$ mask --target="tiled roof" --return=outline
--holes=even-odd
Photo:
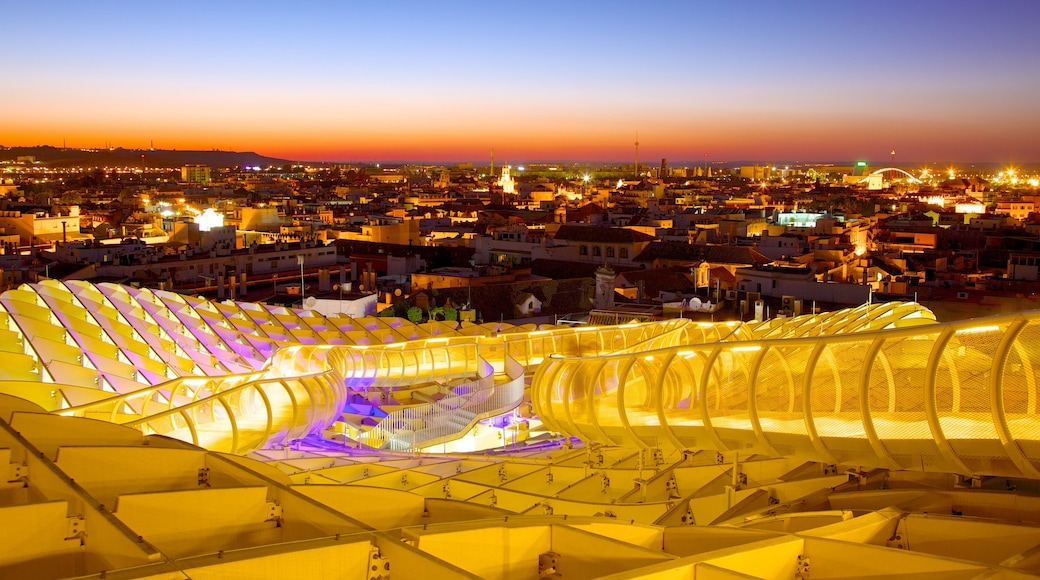
[[[540,276],[556,280],[593,277],[596,271],[603,264],[588,262],[577,262],[561,260],[541,259],[536,259],[531,262],[531,273],[535,276]],[[622,266],[615,264],[609,265],[616,273],[639,269],[638,267]]]
[[[654,237],[632,229],[601,226],[575,225],[562,225],[557,232],[554,239],[565,240],[579,242],[625,244],[654,241]]]
[[[637,285],[639,281],[643,283],[643,292],[645,297],[651,299],[657,298],[661,292],[678,292],[696,289],[696,284],[691,274],[683,268],[675,269],[639,270],[624,273],[620,276],[631,285]]]
[[[709,270],[709,275],[711,280],[717,279],[727,283],[731,283],[735,281],[735,277],[728,269],[721,267],[714,267]]]
[[[638,255],[634,258],[634,262],[652,262],[658,259],[690,261],[706,261],[714,263],[739,264],[750,264],[767,263],[772,260],[750,247],[742,246],[692,244],[681,242],[661,241],[651,243]]]

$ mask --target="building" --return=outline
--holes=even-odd
[[[338,263],[335,247],[303,242],[254,245],[239,249],[234,248],[234,228],[224,228],[225,237],[206,249],[196,244],[170,242],[164,246],[166,251],[159,252],[152,246],[142,247],[133,244],[120,246],[114,251],[81,250],[72,254],[84,260],[101,259],[96,265],[96,275],[117,278],[124,278],[170,289],[190,290],[195,289],[217,290],[222,299],[225,292],[246,291],[250,285],[263,284],[276,285],[278,280],[299,282],[301,255],[307,275],[312,275],[322,268],[336,267]],[[214,229],[205,234],[219,234]]]
[[[29,212],[15,211],[0,211],[0,230],[7,236],[17,235],[19,245],[24,246],[52,245],[57,242],[93,239],[91,235],[80,233],[80,214],[78,206],[72,206],[65,215],[53,215],[48,211],[33,211]]]
[[[497,184],[502,190],[503,194],[511,195],[516,193],[516,183],[511,174],[511,168],[508,164],[502,167],[502,172]]]
[[[1009,255],[1007,270],[1007,277],[1012,280],[1018,280],[1035,281],[1040,280],[1040,253],[1031,252],[1027,253],[1019,252],[1014,252]]]
[[[425,289],[459,288],[466,287],[484,286],[515,282],[520,276],[529,277],[531,271],[527,270],[508,269],[498,266],[488,266],[478,269],[474,268],[444,267],[425,272],[411,272],[411,287],[418,290]]]
[[[840,283],[818,280],[810,268],[800,265],[778,264],[768,264],[747,268],[740,268],[735,271],[736,285],[738,291],[756,293],[767,297],[780,298],[791,295],[804,302],[813,301],[844,305],[861,304],[868,302],[871,288],[868,284],[858,284]]]
[[[715,287],[720,277],[711,273],[716,269],[725,269],[732,277],[738,269],[771,263],[771,260],[752,247],[742,246],[691,244],[676,242],[652,242],[633,261],[638,264],[651,269],[674,268],[688,268],[696,272],[698,287]]]
[[[996,214],[1005,214],[1016,220],[1026,220],[1035,210],[1034,202],[1030,200],[1019,200],[1015,201],[998,201],[995,211]]]
[[[358,227],[327,229],[326,234],[329,239],[349,240],[401,245],[419,245],[422,240],[419,219],[404,219],[385,217],[371,217]]]
[[[529,267],[534,255],[541,255],[545,242],[545,231],[541,229],[530,229],[522,224],[517,224],[494,229],[490,235],[477,236],[472,240],[475,263],[511,267]]]
[[[211,168],[203,164],[187,164],[181,167],[181,178],[184,183],[193,184],[207,185],[211,183]]]
[[[552,236],[552,245],[565,245],[576,251],[573,260],[600,264],[623,265],[631,265],[634,258],[642,252],[655,238],[636,229],[626,228],[568,224],[559,227]]]

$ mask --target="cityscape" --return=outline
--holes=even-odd
[[[712,6],[663,0],[637,6],[615,2],[511,5],[393,3],[371,6],[309,2],[277,10],[248,4],[9,6],[4,11],[13,47],[0,121],[0,469],[0,577],[53,579],[322,578],[365,579],[1040,578],[1040,128],[1038,5],[882,1],[861,5],[746,1]]]
[[[1038,174],[1028,167],[904,165],[890,159],[795,165],[647,162],[612,163],[535,162],[522,165],[496,164],[491,149],[484,164],[342,164],[264,159],[267,164],[212,167],[201,162],[165,167],[148,165],[171,155],[198,160],[216,156],[231,159],[260,156],[230,152],[39,149],[0,151],[4,192],[3,289],[47,279],[103,280],[218,299],[250,299],[309,309],[303,300],[364,315],[405,316],[412,307],[422,310],[421,321],[439,317],[430,309],[446,306],[482,322],[528,319],[536,324],[586,316],[595,303],[589,288],[579,289],[601,267],[614,273],[614,292],[603,300],[635,316],[660,317],[695,299],[704,311],[680,314],[712,320],[791,315],[890,300],[918,301],[951,320],[1034,308],[1040,233]],[[140,165],[73,165],[68,162],[110,157],[139,158]],[[534,297],[531,308],[502,300],[505,295]],[[568,295],[553,296],[560,283],[578,288]]]

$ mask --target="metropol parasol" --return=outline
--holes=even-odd
[[[413,323],[398,318],[347,318],[245,302],[215,301],[111,284],[47,280],[0,294],[0,457],[9,474],[0,489],[1,575],[38,578],[413,577],[466,578],[864,578],[868,577],[1023,578],[1040,574],[1040,426],[1036,370],[1040,360],[1040,311],[942,323],[918,303],[888,303],[762,322],[697,322],[681,319],[603,326]]]

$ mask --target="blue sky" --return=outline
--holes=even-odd
[[[239,2],[187,3],[173,7],[146,2],[18,3],[4,9],[8,44],[6,104],[0,111],[0,144],[9,145],[68,142],[70,146],[126,145],[253,150],[282,157],[349,160],[482,158],[491,146],[507,158],[627,159],[637,130],[646,158],[699,159],[706,151],[714,157],[773,160],[876,158],[895,147],[904,159],[926,162],[1040,161],[1040,77],[1034,73],[1040,54],[1040,2],[910,2],[533,2],[521,6],[482,2],[309,2],[271,7]]]

